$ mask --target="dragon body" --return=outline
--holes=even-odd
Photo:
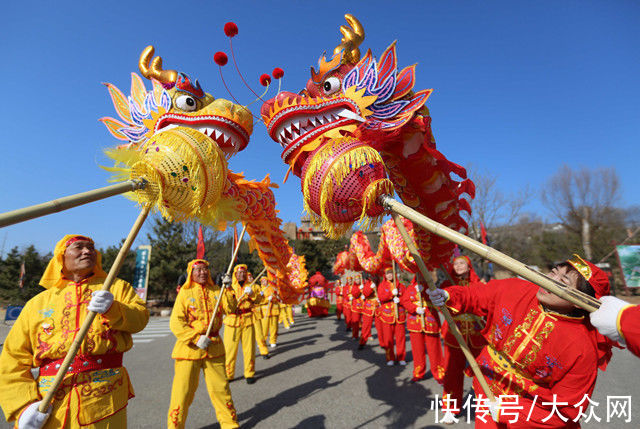
[[[206,225],[223,230],[228,222],[242,222],[251,236],[250,248],[256,249],[267,270],[268,283],[276,287],[285,301],[294,302],[304,289],[295,275],[295,283],[290,280],[288,268],[293,252],[280,228],[281,221],[276,215],[276,204],[272,188],[278,186],[271,183],[268,177],[261,181],[250,181],[228,169],[228,160],[246,147],[253,129],[253,117],[245,107],[205,93],[197,80],[191,80],[186,74],[170,70],[162,70],[162,58],[156,57],[152,60],[154,49],[149,45],[140,56],[139,68],[143,75],[152,81],[152,89],[147,91],[141,77],[132,72],[131,94],[127,97],[111,83],[106,85],[120,119],[106,117],[101,119],[113,137],[128,142],[105,152],[116,161],[116,166],[106,169],[114,173],[114,180],[129,178],[145,178],[150,184],[144,191],[129,195],[141,204],[150,204],[168,220],[195,219]],[[300,265],[297,258],[291,263]]]
[[[317,72],[313,67],[305,89],[299,93],[281,92],[262,106],[261,113],[269,135],[283,147],[282,159],[294,174],[301,177],[305,208],[329,236],[339,236],[350,230],[358,220],[363,228],[377,224],[384,212],[379,202],[380,196],[397,194],[406,205],[455,230],[466,232],[467,225],[461,214],[471,209],[463,194],[474,197],[474,184],[467,179],[465,169],[449,160],[437,150],[431,127],[431,118],[425,103],[433,90],[414,91],[415,65],[398,70],[395,41],[376,59],[369,50],[361,59],[358,46],[364,38],[362,26],[352,15],[344,15],[351,27],[341,26],[343,40],[329,60],[321,56]],[[427,266],[434,267],[449,260],[455,245],[420,228],[415,228],[415,237]],[[453,179],[451,173],[457,174],[462,180]]]

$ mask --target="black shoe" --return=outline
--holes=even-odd
[[[247,377],[246,379],[246,383],[249,384],[254,384],[256,381],[255,377]]]
[[[264,360],[268,360],[270,357],[270,356],[271,355],[267,354],[262,356]]]
[[[349,332],[351,331],[351,328],[350,327],[346,327],[346,331]]]
[[[358,350],[361,350],[365,348],[365,344],[359,344],[358,346]]]

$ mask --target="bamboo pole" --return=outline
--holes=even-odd
[[[220,304],[222,300],[223,293],[225,292],[227,285],[223,283],[221,290],[215,305],[213,313],[206,332],[207,338],[211,333],[215,318],[217,314]],[[239,250],[244,235],[247,227],[245,223],[239,237],[238,242],[234,251],[226,272],[225,275],[228,276],[230,275]]]
[[[584,293],[560,283],[514,259],[494,249],[453,230],[423,215],[401,203],[387,196],[383,196],[380,200],[386,209],[392,212],[403,216],[432,233],[449,240],[475,253],[488,260],[496,263],[552,293],[590,312],[597,310],[600,306],[600,301]]]
[[[392,260],[393,281],[393,285],[395,290],[398,291],[397,287],[396,268],[395,260]],[[396,302],[394,300],[394,314],[396,322],[397,323],[399,323],[399,317],[398,306]]]
[[[438,308],[442,313],[449,326],[450,330],[453,334],[460,346],[475,376],[482,388],[489,401],[496,402],[496,398],[491,391],[488,384],[475,359],[459,330],[446,305]],[[436,287],[430,274],[416,247],[414,242],[409,235],[399,215],[394,212],[392,216],[405,242],[417,265],[422,276],[427,283],[430,290],[435,290]]]
[[[81,345],[97,313],[93,311],[89,311],[56,375],[51,387],[39,405],[38,409],[41,413],[45,413],[53,399],[55,393],[67,372],[68,369],[80,348]],[[141,227],[150,212],[151,205],[146,205],[136,220],[121,248],[114,262],[109,271],[101,290],[108,291],[116,277],[125,259],[127,254]]]
[[[69,196],[64,197],[40,204],[27,207],[3,213],[0,214],[0,228],[61,211],[120,194],[144,188],[148,182],[144,180],[139,181],[131,180],[120,183]]]

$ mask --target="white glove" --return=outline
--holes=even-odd
[[[372,282],[371,284],[371,288],[376,288],[376,284]]]
[[[497,423],[499,418],[499,406],[498,402],[494,401],[491,401],[487,400],[489,411],[493,420]]]
[[[260,295],[263,296],[264,296],[264,291],[260,291]]]
[[[353,300],[353,296],[349,296],[349,301],[351,302]]]
[[[196,346],[201,349],[204,350],[206,350],[211,343],[211,340],[205,335],[201,335],[198,339],[196,343]]]
[[[50,405],[46,413],[42,413],[38,411],[38,407],[42,401],[38,401],[29,405],[22,413],[18,421],[18,429],[39,429],[43,427],[46,421],[49,417],[52,411],[52,406]]]
[[[433,305],[438,306],[443,306],[449,297],[449,293],[444,290],[438,288],[434,290],[427,290],[427,294]]]
[[[270,296],[267,298],[270,303],[273,299],[274,298],[272,294],[271,296]]]
[[[247,295],[251,295],[252,294],[252,290],[251,286],[246,286],[244,289],[243,293]]]
[[[425,308],[423,307],[417,307],[416,309],[416,313],[420,315],[423,315],[425,312]]]
[[[114,297],[112,293],[108,291],[99,290],[92,293],[92,297],[88,306],[88,311],[93,311],[97,313],[103,314],[107,312],[113,303]]]
[[[362,291],[364,289],[364,285],[361,284],[359,287],[360,290]]]
[[[397,288],[395,288],[391,291],[392,293],[392,295],[396,296],[398,295],[398,291]]]
[[[424,290],[424,286],[418,283],[415,287],[418,293],[420,293]]]
[[[397,304],[401,301],[400,300],[396,295],[394,298],[393,296],[393,301],[396,305]]]
[[[599,332],[614,341],[624,344],[624,342],[617,328],[617,324],[618,316],[621,310],[629,305],[629,303],[612,296],[604,296],[600,298],[601,303],[602,303],[599,309],[589,314],[591,323]]]
[[[222,283],[224,286],[228,286],[231,284],[232,280],[230,275],[226,274],[224,274],[222,278]]]

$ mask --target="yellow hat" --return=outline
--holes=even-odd
[[[194,267],[201,264],[209,267],[209,263],[205,260],[201,259],[194,259],[188,263],[187,270],[187,278],[185,282],[182,286],[182,288],[187,288],[192,287],[195,282],[192,279],[192,272]],[[214,283],[209,272],[207,283],[209,286],[214,287]]]
[[[89,241],[93,244],[93,240],[88,237],[76,234],[71,235],[65,235],[55,246],[52,259],[50,260],[40,281],[40,285],[47,289],[53,287],[57,287],[61,288],[67,285],[68,279],[64,279],[62,271],[64,264],[64,254],[68,246],[75,241],[82,240]],[[106,278],[107,274],[103,271],[101,263],[101,253],[96,250],[97,256],[93,274],[92,276],[99,278]]]

